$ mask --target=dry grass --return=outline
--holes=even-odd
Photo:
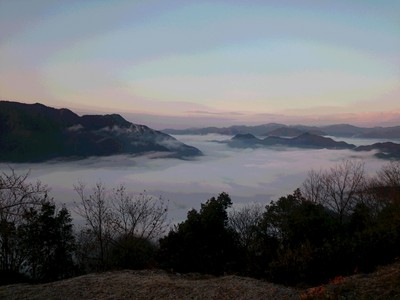
[[[337,277],[328,284],[308,289],[302,290],[282,286],[255,279],[236,276],[215,277],[192,274],[186,275],[169,274],[160,270],[130,271],[121,271],[91,274],[57,282],[35,285],[19,284],[0,287],[0,299],[233,299],[237,300],[242,299],[400,299],[400,262],[381,268],[376,272],[369,274],[361,274],[349,277]]]
[[[235,276],[218,277],[189,275],[172,275],[160,270],[130,271],[120,271],[86,275],[57,282],[37,285],[18,284],[0,287],[0,299],[238,299],[298,299],[298,293],[293,289],[254,279]]]
[[[377,271],[369,274],[360,274],[348,277],[337,277],[328,284],[308,289],[301,293],[301,299],[350,299],[359,300],[380,299],[384,300],[389,299],[400,299],[400,262],[379,268]]]

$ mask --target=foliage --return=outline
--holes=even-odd
[[[112,268],[142,269],[154,267],[155,261],[156,246],[153,242],[149,240],[144,238],[127,235],[125,236],[120,236],[116,241],[111,247],[110,252],[110,263]]]
[[[47,196],[48,188],[39,182],[34,184],[27,181],[29,173],[18,175],[11,169],[10,174],[4,173],[0,176],[0,263],[1,283],[9,283],[22,280],[49,281],[71,276],[73,272],[73,261],[74,241],[72,225],[72,220],[66,208],[57,211],[54,202]]]
[[[57,280],[68,277],[74,274],[74,270],[73,253],[75,249],[75,241],[72,228],[72,220],[69,213],[65,207],[57,212],[54,203],[46,202],[37,210],[32,208],[24,214],[25,222],[19,228],[20,241],[25,260],[24,259],[23,268],[28,275],[35,281],[48,281]]]
[[[32,184],[27,182],[28,174],[18,176],[14,171],[0,176],[0,273],[3,284],[27,278],[38,281],[50,281],[74,275],[76,263],[82,272],[98,271],[123,268],[139,269],[159,266],[178,272],[197,272],[213,274],[236,273],[248,276],[262,277],[274,282],[292,285],[316,285],[348,274],[373,271],[378,265],[389,263],[400,257],[400,164],[391,162],[378,171],[375,177],[367,178],[361,162],[344,161],[326,171],[311,171],[302,188],[263,207],[255,204],[232,208],[232,200],[226,192],[211,198],[201,205],[200,210],[193,209],[188,212],[186,220],[174,226],[165,236],[168,201],[144,193],[132,194],[127,192],[125,186],[109,189],[101,182],[89,189],[82,183],[74,186],[79,198],[75,211],[85,220],[85,224],[74,238],[72,231],[72,220],[66,208],[57,209],[53,201],[47,198],[47,187],[40,183]]]
[[[203,204],[199,212],[194,209],[188,212],[187,216],[187,220],[179,224],[165,237],[160,240],[160,256],[166,266],[180,272],[199,272],[215,274],[222,274],[233,267],[235,252],[237,250],[236,235],[228,226],[228,217],[227,208],[232,205],[229,195],[225,193],[221,193],[217,198],[213,197]]]
[[[343,161],[326,171],[311,171],[303,186],[304,197],[300,189],[267,205],[264,211],[259,207],[245,206],[241,209],[232,209],[228,215],[226,209],[233,203],[222,193],[218,199],[212,198],[202,205],[200,211],[192,210],[188,213],[186,221],[179,224],[164,238],[160,242],[160,261],[165,267],[181,272],[201,272],[219,274],[226,272],[236,272],[246,275],[266,278],[272,281],[287,284],[319,284],[341,275],[372,271],[377,265],[390,262],[400,255],[400,206],[398,190],[398,174],[400,174],[400,164],[390,163],[377,172],[377,178],[366,178],[362,161]]]

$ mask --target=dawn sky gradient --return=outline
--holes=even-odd
[[[117,112],[140,118],[147,125],[163,126],[210,125],[277,122],[330,123],[338,122],[399,125],[400,121],[400,1],[302,1],[189,1],[144,1],[0,0],[0,99],[30,103],[39,102],[56,107],[65,107],[87,112]]]

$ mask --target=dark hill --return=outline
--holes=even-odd
[[[162,131],[168,134],[181,135],[188,134],[199,134],[203,135],[208,134],[217,134],[228,135],[245,134],[250,133],[256,135],[262,136],[271,131],[286,125],[273,123],[267,123],[269,124],[264,124],[256,126],[234,125],[236,126],[224,127],[220,128],[216,127],[197,128],[181,129],[166,129]]]
[[[355,145],[342,142],[338,142],[330,138],[324,137],[309,133],[305,133],[293,138],[286,138],[274,136],[270,136],[263,139],[259,139],[254,136],[250,134],[239,134],[235,136],[227,142],[229,146],[234,147],[247,148],[265,146],[277,146],[296,147],[301,148],[324,149],[351,149],[355,148]]]
[[[81,117],[67,109],[56,109],[40,104],[25,104],[16,102],[0,101],[0,161],[18,162],[29,161],[43,161],[56,158],[98,156],[120,154],[134,154],[158,151],[166,152],[177,157],[181,157],[201,155],[201,151],[196,148],[186,145],[166,134],[152,129],[143,125],[132,124],[119,115],[115,114],[109,115],[87,115]]]
[[[371,145],[361,146],[358,147],[354,150],[359,151],[367,151],[376,150],[380,151],[376,154],[377,157],[384,158],[389,158],[400,159],[400,144],[395,143],[391,142],[386,142],[382,143],[376,143]]]
[[[330,138],[308,133],[304,133],[294,138],[287,138],[275,136],[269,136],[263,139],[260,139],[251,134],[238,134],[231,139],[223,142],[228,144],[230,147],[239,148],[254,148],[276,146],[291,147],[315,149],[348,149],[356,151],[369,151],[376,150],[377,152],[374,156],[385,159],[400,159],[400,144],[391,142],[377,143],[370,145],[359,146],[357,147],[353,144],[349,144],[342,141],[336,141]]]
[[[363,128],[347,124],[337,124],[333,125],[323,126],[320,128],[329,135],[333,136],[344,137],[354,137],[358,136],[366,131],[366,128]]]
[[[215,133],[227,135],[245,134],[250,133],[257,136],[277,136],[294,137],[306,132],[324,136],[326,135],[338,137],[372,138],[384,139],[389,138],[400,138],[400,126],[388,127],[377,127],[371,128],[359,127],[347,124],[337,124],[325,126],[288,125],[273,123],[269,123],[267,124],[252,126],[235,126],[220,128],[216,127],[181,129],[166,129],[162,131],[169,134],[204,134]]]
[[[385,138],[389,139],[394,138],[399,138],[400,136],[400,126],[396,126],[394,127],[389,127],[383,128],[385,127],[379,127],[373,128],[359,135],[359,137],[366,138],[378,138],[382,139]]]
[[[290,137],[295,137],[305,132],[301,130],[296,128],[288,127],[281,127],[276,129],[275,129],[265,134],[267,136],[271,136]]]
[[[257,140],[257,138],[253,135],[248,133],[246,134],[238,134],[233,137],[232,140]]]
[[[346,143],[347,142],[340,141],[336,141],[330,138],[324,137],[317,135],[309,133],[304,133],[292,139],[291,139],[289,143],[293,146],[297,147],[314,148],[338,149],[351,149],[355,148],[355,145]]]

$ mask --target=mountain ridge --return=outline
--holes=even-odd
[[[249,133],[258,136],[267,136],[272,135],[289,136],[293,137],[305,132],[314,133],[320,135],[325,135],[339,137],[372,138],[400,138],[400,126],[384,127],[360,127],[348,124],[338,124],[319,126],[295,125],[288,125],[276,123],[268,123],[254,126],[238,125],[227,127],[209,127],[199,128],[177,129],[164,129],[163,132],[174,135],[187,134],[202,134],[202,135],[215,133],[225,135],[232,135]]]
[[[400,159],[400,144],[390,142],[376,143],[369,145],[364,145],[358,146],[341,141],[336,141],[330,137],[326,137],[306,132],[294,137],[290,137],[268,136],[263,139],[258,138],[254,135],[249,133],[245,134],[238,134],[228,140],[220,141],[220,143],[224,143],[233,148],[255,148],[277,146],[291,147],[311,149],[347,149],[359,152],[376,150],[375,156],[384,159]]]
[[[223,141],[232,147],[241,148],[256,147],[275,146],[296,147],[300,148],[321,149],[353,149],[357,147],[355,145],[340,141],[339,142],[332,139],[314,134],[308,133],[303,133],[295,137],[291,137],[287,138],[275,136],[269,136],[263,139],[260,139],[255,136],[251,134],[239,134],[227,141]]]
[[[30,104],[8,101],[0,101],[0,161],[15,162],[36,162],[62,158],[82,158],[90,156],[102,156],[118,154],[141,154],[149,152],[164,152],[173,157],[181,158],[202,155],[201,151],[194,147],[185,144],[167,134],[152,129],[144,125],[134,124],[126,120],[118,114],[98,115],[88,115],[80,116],[68,109],[58,109],[46,106],[40,103]]]

